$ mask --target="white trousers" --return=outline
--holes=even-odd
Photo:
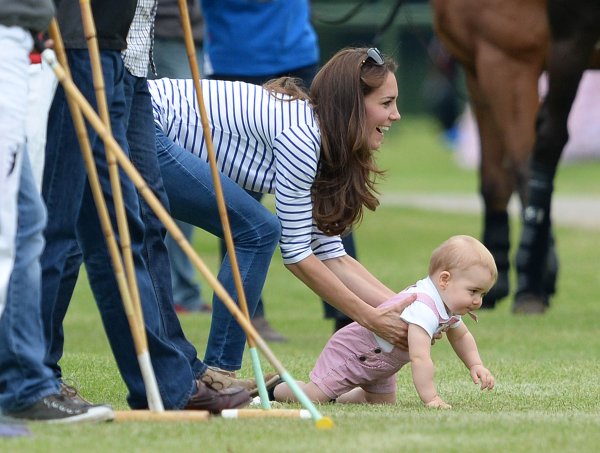
[[[15,238],[17,223],[17,199],[20,177],[22,158],[26,142],[26,130],[29,54],[33,43],[30,34],[19,27],[7,27],[0,25],[0,316],[3,310],[6,300],[7,289],[14,262],[15,244]]]
[[[50,66],[44,62],[40,64],[33,64],[29,65],[29,82],[28,108],[26,127],[27,143],[27,147],[36,185],[40,193],[44,166],[48,114],[58,82]]]

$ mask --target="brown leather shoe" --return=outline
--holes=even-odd
[[[237,377],[235,372],[221,369],[217,367],[209,366],[204,374],[200,378],[200,380],[210,387],[216,390],[220,390],[235,387],[241,387],[248,391],[251,397],[254,397],[258,395],[258,388],[255,378],[249,378],[246,379]],[[271,389],[280,378],[279,374],[275,373],[266,373],[264,376],[265,384],[267,391]]]
[[[245,389],[238,387],[231,387],[217,391],[198,379],[196,380],[197,390],[190,398],[184,410],[205,410],[217,415],[224,409],[230,409],[244,407],[248,405],[252,400],[249,394]]]

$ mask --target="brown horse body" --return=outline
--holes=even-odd
[[[508,295],[509,247],[509,223],[507,207],[511,196],[516,192],[524,204],[526,200],[526,184],[528,172],[528,163],[535,137],[535,119],[539,106],[538,81],[545,65],[549,34],[545,11],[546,0],[432,0],[434,28],[441,42],[463,66],[472,107],[478,125],[481,145],[480,190],[484,205],[483,241],[495,257],[499,270],[499,281],[484,301],[484,307],[492,308],[498,300]]]
[[[539,123],[544,125],[542,142],[536,139],[536,117],[539,109],[538,80],[546,65],[551,45],[546,0],[432,0],[434,27],[440,40],[465,69],[466,80],[472,106],[478,125],[481,144],[480,188],[485,210],[483,241],[495,257],[499,270],[499,281],[484,300],[484,307],[492,308],[498,300],[508,295],[509,243],[508,202],[514,192],[518,193],[526,214],[534,212],[528,201],[532,186],[529,163],[535,143],[537,160],[544,163],[552,178],[566,139],[566,122],[581,73],[581,53],[587,52],[586,64],[591,50],[589,45],[581,52],[570,41],[581,23],[592,29],[591,19],[586,23],[584,10],[597,9],[598,0],[549,0],[550,6],[561,3],[562,13],[554,14],[553,23],[568,23],[559,30],[563,41],[562,57],[555,57],[555,66],[560,66],[565,49],[575,54],[565,60],[565,65],[576,64],[575,87],[566,74],[572,71],[560,71],[561,81],[552,82],[547,99],[560,99],[545,110],[553,112]],[[558,266],[554,249],[549,212],[551,187],[544,201],[545,217],[543,229],[531,224],[528,229],[525,215],[524,232],[517,255],[518,287],[514,309],[523,312],[543,312],[548,305],[549,296],[553,294]],[[584,11],[582,16],[568,21],[571,6]],[[559,84],[568,82],[569,88],[566,101]],[[559,137],[551,130],[561,123]],[[557,141],[551,150],[547,150],[548,141]],[[559,104],[560,115],[555,111]]]

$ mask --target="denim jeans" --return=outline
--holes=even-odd
[[[194,267],[189,259],[168,233],[165,239],[171,265],[171,274],[174,302],[186,309],[192,311],[199,311],[205,304],[201,294],[201,288]],[[191,78],[191,73],[184,40],[180,38],[163,38],[155,36],[153,53],[157,76],[149,74],[148,78]],[[194,226],[177,220],[178,225],[188,242],[192,242]],[[196,57],[198,64],[202,62],[201,44],[196,45]]]
[[[46,212],[35,183],[27,152],[23,152],[18,201],[18,219],[16,239],[16,256],[12,273],[9,282],[6,307],[0,321],[0,407],[7,411],[18,411],[33,404],[43,397],[58,392],[58,383],[50,369],[43,364],[45,345],[40,309],[40,294],[41,274],[39,258],[44,247],[43,231],[46,221]]]
[[[166,229],[147,203],[140,196],[140,215],[145,228],[142,253],[147,264],[148,272],[159,307],[162,327],[166,336],[185,356],[192,367],[194,375],[198,376],[204,373],[206,366],[198,360],[196,348],[186,339],[174,308],[169,257],[165,242]],[[155,145],[154,121],[151,100],[146,78],[136,77],[125,71],[125,95],[128,100],[128,116],[127,137],[131,161],[164,207],[169,211],[169,201],[166,194],[157,157]]]
[[[241,186],[221,174],[221,181],[238,263],[250,315],[253,315],[262,291],[270,262],[281,233],[281,227],[278,218],[253,198]],[[156,145],[158,159],[173,217],[199,227],[220,238],[224,237],[209,164],[173,142],[164,135],[161,129],[156,128]],[[211,328],[204,361],[208,365],[212,365],[228,370],[236,370],[240,368],[246,339],[245,334],[221,300],[214,295]],[[233,299],[238,301],[229,257],[226,253],[218,274],[218,279]]]
[[[200,284],[197,279],[196,272],[190,260],[170,234],[167,234],[165,241],[166,246],[168,250],[171,267],[171,275],[173,291],[173,297],[174,303],[190,311],[200,311],[206,304],[202,297]],[[176,221],[177,224],[185,238],[191,243],[193,239],[194,226],[184,222]]]
[[[46,231],[46,248],[42,256],[43,285],[42,300],[45,328],[51,344],[61,324],[72,294],[74,268],[77,261],[74,251],[78,241],[83,255],[89,280],[115,360],[129,391],[128,402],[132,408],[147,408],[145,389],[127,319],[122,304],[112,265],[90,188],[86,181],[83,161],[63,89],[59,88],[56,93],[49,114],[45,164],[42,190],[48,211],[48,225]],[[140,217],[140,206],[135,188],[129,179],[120,171],[124,203],[131,237],[131,247],[147,335],[149,352],[165,408],[181,408],[186,404],[194,387],[194,373],[189,359],[168,339],[159,303],[144,255],[144,225]],[[126,137],[129,109],[126,94],[126,73],[119,51],[101,51],[101,60],[113,135],[124,151],[130,153]],[[68,59],[74,81],[87,99],[95,99],[88,50],[68,50]],[[103,193],[106,200],[115,235],[119,239],[103,143],[89,126],[88,131]],[[52,356],[50,350],[45,362],[54,369],[57,376],[61,373],[56,356]]]

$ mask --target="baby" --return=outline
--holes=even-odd
[[[392,304],[407,294],[417,293],[417,299],[402,312],[401,318],[408,323],[408,351],[395,347],[355,322],[336,332],[327,343],[310,374],[310,383],[298,383],[309,398],[316,402],[328,402],[334,400],[340,403],[396,403],[396,374],[407,362],[411,363],[413,381],[420,398],[427,407],[442,408],[446,409],[452,407],[439,396],[434,383],[434,367],[431,357],[432,339],[437,332],[445,331],[453,349],[466,366],[474,382],[484,389],[493,389],[494,378],[489,370],[483,365],[474,338],[460,317],[467,314],[476,319],[472,312],[481,307],[482,299],[496,281],[497,269],[492,255],[482,243],[470,236],[460,235],[451,237],[434,250],[431,257],[428,276],[381,305]],[[296,397],[285,382],[274,387],[273,395],[276,401],[296,401]]]

